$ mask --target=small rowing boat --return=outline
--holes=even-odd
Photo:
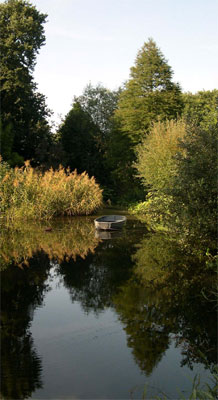
[[[125,216],[117,215],[105,215],[107,216],[102,216],[95,219],[94,221],[95,227],[96,229],[107,230],[117,230],[122,228],[126,221],[126,217]]]

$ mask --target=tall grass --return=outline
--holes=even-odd
[[[20,168],[11,169],[7,167],[6,163],[0,161],[0,208],[1,214],[9,219],[29,218],[34,219],[49,219],[56,216],[89,215],[101,206],[102,202],[102,191],[99,186],[95,181],[94,177],[90,178],[86,172],[78,174],[76,170],[71,173],[60,166],[58,170],[51,169],[44,173],[39,172],[33,169],[27,161],[24,167]]]
[[[156,389],[153,387],[148,385],[150,384],[145,384],[141,397],[142,400],[218,400],[218,368],[216,365],[211,372],[212,376],[209,383],[202,383],[200,375],[195,375],[192,385],[192,389],[190,394],[184,397],[181,391],[178,388],[178,397],[174,398],[165,394],[154,395],[151,397],[148,393],[149,389]],[[131,399],[133,400],[135,399],[134,394],[132,389],[131,394]],[[135,390],[137,389],[137,385],[134,389]]]

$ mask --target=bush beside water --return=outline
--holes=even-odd
[[[12,169],[4,162],[0,162],[0,210],[2,215],[11,220],[20,218],[43,219],[49,219],[53,217],[60,216],[89,215],[95,212],[102,204],[102,191],[93,176],[90,179],[87,173],[78,174],[76,170],[71,173],[69,170],[65,170],[61,165],[58,170],[51,169],[43,173],[37,171],[31,167],[29,162],[25,162],[25,167]]]

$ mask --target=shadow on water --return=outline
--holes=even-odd
[[[1,382],[2,397],[6,399],[21,399],[30,398],[37,389],[44,388],[43,363],[35,348],[30,329],[36,308],[42,307],[46,295],[51,289],[51,268],[67,290],[72,303],[78,302],[87,315],[92,312],[97,316],[109,308],[115,311],[126,334],[128,348],[130,348],[135,362],[146,377],[151,376],[173,341],[182,354],[181,366],[187,365],[191,370],[196,363],[201,363],[207,368],[212,368],[217,362],[216,345],[216,309],[211,289],[214,278],[214,272],[205,268],[205,261],[191,254],[165,235],[148,233],[144,225],[131,217],[121,232],[110,233],[94,231],[93,217],[81,217],[70,219],[58,220],[49,224],[29,224],[2,230],[0,254],[1,266],[1,293],[2,303],[1,323],[2,327]],[[96,398],[98,398],[98,379],[96,375]]]

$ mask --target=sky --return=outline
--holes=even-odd
[[[218,0],[32,0],[31,2],[40,11],[49,15],[45,27],[46,43],[40,50],[34,75],[35,80],[38,85],[38,90],[46,96],[48,107],[54,112],[53,119],[57,124],[70,110],[74,96],[80,96],[89,82],[94,86],[99,83],[111,90],[118,89],[129,77],[130,69],[134,64],[138,52],[145,42],[150,38],[154,40],[174,72],[173,80],[180,83],[183,92],[189,91],[194,93],[200,90],[212,90],[218,87]]]

